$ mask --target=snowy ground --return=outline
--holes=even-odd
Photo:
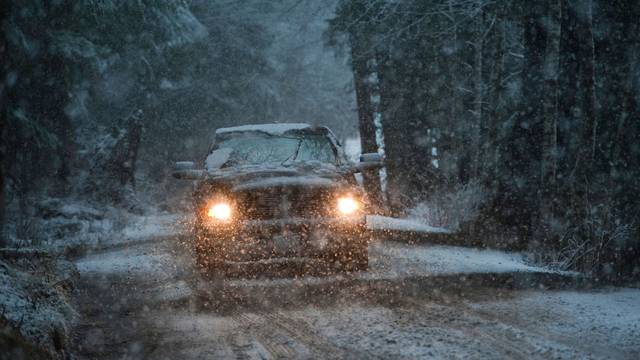
[[[184,358],[444,358],[639,358],[640,349],[640,289],[610,289],[594,291],[554,291],[514,285],[518,280],[552,275],[570,279],[574,274],[561,274],[527,264],[520,254],[444,246],[412,245],[380,241],[370,246],[371,271],[357,274],[334,274],[325,276],[205,277],[193,270],[192,257],[183,242],[191,240],[186,235],[166,236],[149,232],[146,240],[115,245],[76,260],[82,278],[77,304],[84,318],[76,330],[75,346],[80,358],[140,358],[165,359]],[[474,277],[482,281],[467,282]]]
[[[10,250],[0,248],[0,358],[5,359],[17,357],[22,351],[33,352],[26,356],[62,356],[69,345],[68,338],[73,321],[78,317],[69,303],[69,298],[77,273],[72,264],[61,259],[55,259],[45,252],[31,249]],[[8,338],[25,340],[21,345],[7,347]],[[2,354],[3,350],[14,351],[10,354]]]
[[[234,311],[229,313],[176,311],[151,313],[149,322],[145,322],[146,331],[160,333],[167,345],[145,350],[146,344],[142,342],[132,348],[142,351],[151,358],[279,358],[286,357],[318,358],[510,358],[633,358],[639,354],[640,341],[637,315],[612,322],[598,313],[610,307],[612,301],[620,305],[617,309],[607,311],[607,316],[637,311],[640,301],[640,291],[625,289],[597,293],[553,292],[542,295],[536,292],[515,293],[500,299],[477,298],[473,299],[408,299],[405,303],[392,305],[371,303],[365,300],[352,304],[342,304],[331,306],[305,306],[295,309],[274,309],[268,312]],[[563,312],[569,308],[582,308],[583,315],[576,318]]]
[[[413,276],[427,276],[457,274],[521,272],[554,273],[550,270],[526,264],[521,254],[450,246],[409,245],[390,242],[377,242],[370,245],[370,271],[352,275],[359,278],[400,279]],[[170,278],[186,264],[177,264],[175,256],[169,252],[160,251],[160,247],[133,246],[106,252],[101,251],[79,259],[75,264],[81,273],[90,274],[122,274]]]
[[[419,233],[447,234],[451,232],[446,229],[427,225],[414,219],[400,219],[376,215],[369,215],[367,218],[367,227],[372,230],[388,230],[407,231]]]
[[[152,207],[147,208],[145,216],[108,206],[96,208],[91,204],[73,200],[49,199],[38,204],[37,216],[32,217],[28,236],[30,243],[12,238],[11,234],[16,234],[15,223],[10,223],[7,232],[10,236],[10,240],[18,247],[35,247],[58,253],[66,252],[70,249],[83,251],[97,248],[110,247],[116,244],[126,244],[166,236],[174,236],[184,230],[188,217],[183,214],[178,214],[160,211]]]

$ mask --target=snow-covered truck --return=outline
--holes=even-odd
[[[327,127],[316,127],[305,124],[264,124],[221,128],[216,131],[214,141],[204,161],[204,169],[196,169],[192,161],[177,162],[173,176],[179,179],[197,180],[194,194],[196,263],[206,269],[219,268],[229,262],[238,263],[262,260],[273,261],[312,258],[346,270],[365,270],[368,266],[368,250],[365,215],[368,207],[366,196],[359,186],[355,175],[362,170],[380,168],[383,160],[376,154],[363,154],[360,163],[354,164],[347,160],[337,139]]]

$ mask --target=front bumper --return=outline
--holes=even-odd
[[[344,218],[325,218],[303,219],[298,218],[265,220],[253,220],[239,221],[232,224],[223,224],[209,223],[201,225],[197,237],[197,246],[199,251],[207,252],[217,258],[229,261],[253,261],[263,259],[290,257],[327,257],[357,249],[366,248],[367,240],[365,231],[366,223],[364,216]]]

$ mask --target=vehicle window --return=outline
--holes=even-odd
[[[256,134],[242,134],[222,140],[216,144],[215,149],[228,148],[233,149],[228,162],[225,166],[241,165],[246,164],[252,165],[267,164],[280,164],[285,165],[298,162],[313,161],[317,161],[329,163],[336,163],[336,157],[334,151],[333,146],[328,138],[320,135],[280,136],[276,136]]]

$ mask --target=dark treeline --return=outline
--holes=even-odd
[[[634,1],[611,0],[559,1],[415,0],[340,0],[333,16],[334,1],[297,0],[236,2],[223,0],[65,1],[27,0],[1,2],[0,126],[0,224],[18,238],[28,239],[29,222],[43,198],[76,198],[139,210],[140,203],[130,198],[143,192],[157,204],[176,193],[167,175],[174,160],[198,160],[206,150],[214,128],[234,124],[268,122],[305,122],[327,124],[342,135],[350,134],[356,101],[363,152],[385,150],[387,172],[366,174],[365,185],[384,210],[397,215],[419,214],[434,224],[457,227],[470,243],[529,250],[563,266],[610,275],[638,273],[638,249],[640,148],[639,89],[640,5]],[[350,56],[354,78],[353,87],[337,61],[327,67],[326,51],[317,45],[327,16],[332,17],[325,35],[330,48],[341,48]]]
[[[24,0],[2,2],[0,48],[2,86],[0,90],[2,121],[1,145],[2,159],[0,226],[9,225],[11,234],[29,242],[28,228],[40,202],[49,198],[85,201],[134,209],[140,203],[131,196],[144,196],[166,206],[167,198],[182,196],[168,175],[175,160],[200,160],[208,147],[215,128],[235,124],[286,121],[327,123],[329,113],[336,124],[346,124],[352,102],[338,90],[345,87],[348,68],[345,64],[334,73],[311,72],[302,65],[316,62],[323,49],[313,50],[299,39],[276,43],[278,31],[287,35],[313,32],[318,23],[326,27],[321,19],[309,21],[308,17],[330,14],[333,6],[289,0],[274,3],[255,0],[240,2],[213,0],[73,1]],[[345,79],[332,86],[333,78]],[[278,52],[286,53],[287,57],[275,57]],[[313,10],[306,18],[302,16],[309,9]],[[294,16],[295,21],[287,21],[287,16]]]
[[[267,69],[262,53],[268,42],[261,39],[262,30],[247,19],[238,24],[238,9],[218,8],[214,4],[177,0],[128,2],[124,1],[30,1],[9,2],[3,27],[3,37],[8,43],[8,99],[7,118],[8,134],[3,139],[7,151],[5,169],[9,178],[9,189],[26,195],[37,189],[59,196],[73,192],[71,179],[87,164],[78,164],[83,147],[95,145],[95,138],[123,125],[120,120],[141,109],[145,133],[142,158],[150,176],[163,177],[170,151],[182,151],[194,155],[199,149],[186,149],[195,127],[211,131],[217,124],[210,122],[213,113],[217,123],[228,123],[238,114],[255,113],[250,97],[270,98],[264,92],[252,94],[242,84],[248,78],[259,78]],[[223,15],[224,22],[210,19],[212,14]],[[196,18],[192,9],[200,10],[201,19]],[[243,42],[250,42],[252,46],[235,46]]]
[[[3,11],[2,38],[6,41],[8,56],[2,60],[7,70],[5,81],[7,102],[5,109],[7,131],[2,135],[3,161],[2,166],[8,182],[1,190],[8,195],[2,206],[9,206],[9,213],[15,221],[17,236],[24,239],[37,200],[49,196],[62,197],[85,192],[83,181],[78,181],[94,163],[88,154],[103,152],[111,139],[115,141],[129,114],[143,109],[145,125],[147,129],[161,128],[168,118],[154,116],[160,109],[154,104],[171,98],[170,92],[163,89],[163,82],[177,81],[184,72],[198,64],[185,61],[195,50],[193,43],[207,35],[206,29],[194,18],[183,1],[100,2],[50,1],[29,0],[17,2],[3,2],[8,9]],[[168,67],[171,62],[182,62],[184,67]]]
[[[376,129],[382,130],[387,161],[387,205],[392,213],[404,213],[431,197],[464,189],[483,193],[479,216],[461,226],[471,240],[493,245],[532,250],[548,259],[572,268],[596,272],[610,276],[639,273],[640,155],[640,61],[639,2],[622,0],[546,1],[427,0],[342,0],[327,34],[330,45],[350,48],[356,86],[360,124],[364,148],[375,142]]]

